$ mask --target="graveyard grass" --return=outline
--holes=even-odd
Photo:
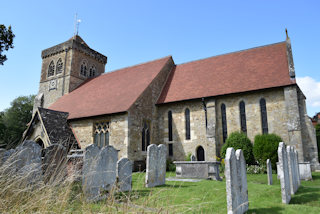
[[[0,182],[0,213],[223,213],[227,213],[226,204],[226,200],[225,179],[221,182],[217,181],[205,180],[195,183],[187,182],[167,181],[165,185],[152,188],[144,188],[145,173],[133,173],[133,192],[129,192],[110,194],[109,198],[100,202],[92,203],[85,201],[81,189],[80,183],[67,184],[58,186],[48,186],[44,185],[38,190],[33,190],[29,193],[30,189],[23,190],[19,189],[20,185],[13,183]],[[271,213],[275,214],[282,213],[297,213],[301,214],[306,213],[310,214],[315,213],[319,213],[320,207],[320,173],[313,173],[313,181],[302,181],[299,189],[296,194],[292,197],[290,204],[281,204],[281,197],[280,184],[274,173],[273,176],[274,185],[267,186],[267,174],[247,175],[249,198],[249,209],[248,213]],[[176,173],[167,173],[167,177],[174,177]]]
[[[125,213],[129,212],[152,213],[227,213],[226,204],[226,199],[225,180],[221,182],[218,181],[204,180],[195,183],[187,182],[167,181],[165,185],[152,188],[144,188],[145,173],[133,173],[133,191],[129,193],[116,194],[111,201],[118,201],[117,203],[112,203],[113,208],[110,210],[110,199],[108,203],[101,201],[97,203],[86,204],[84,210],[92,212],[121,212]],[[274,184],[270,186],[267,183],[267,174],[247,174],[249,198],[249,209],[248,213],[270,213],[274,214],[283,213],[309,213],[320,213],[320,173],[313,173],[313,181],[302,181],[299,189],[296,194],[292,197],[290,204],[286,205],[281,203],[281,197],[280,182],[274,173],[273,178]],[[176,173],[167,173],[167,177],[174,177]],[[74,205],[72,211],[79,210]],[[119,198],[123,202],[119,203]]]

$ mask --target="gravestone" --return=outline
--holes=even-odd
[[[310,162],[301,162],[303,163],[299,163],[299,169],[300,179],[303,180],[307,180],[305,181],[312,180],[311,166]]]
[[[190,156],[191,161],[196,161],[196,157],[193,155]]]
[[[67,155],[67,151],[65,147],[63,145],[59,144],[52,144],[44,150],[44,157],[42,163],[42,167],[44,174],[44,181],[45,183],[50,182],[57,182],[61,181],[65,178],[67,171],[66,161]]]
[[[83,174],[82,181],[83,191],[88,201],[95,201],[100,200],[106,197],[105,193],[111,190],[114,186],[116,182],[116,170],[118,154],[118,151],[111,146],[107,146],[100,149],[97,145],[92,144],[85,149],[83,168]]]
[[[3,173],[7,176],[11,176],[16,178],[22,183],[27,185],[36,183],[42,179],[41,158],[41,153],[42,147],[32,141],[27,140],[14,149],[9,150],[3,153],[2,162],[3,160]]]
[[[165,184],[166,166],[166,159],[167,151],[166,146],[162,144],[158,146],[154,145],[156,144],[152,144],[147,147],[147,161],[146,159],[147,164],[146,175],[146,179],[145,181],[146,187],[152,187],[156,186],[163,185]]]
[[[295,164],[296,168],[297,178],[297,184],[299,188],[301,183],[300,178],[300,173],[299,166],[298,157],[298,153],[296,149],[294,149]]]
[[[268,185],[272,185],[273,183],[272,172],[272,168],[270,159],[267,159],[267,169],[268,181]]]
[[[290,184],[291,193],[292,195],[295,194],[298,188],[297,180],[297,176],[295,162],[295,154],[292,146],[287,146],[288,165],[289,170]]]
[[[235,152],[233,148],[228,148],[226,152],[225,165],[226,188],[227,194],[227,206],[228,214],[241,214],[246,212],[249,208],[248,195],[247,181],[246,172],[246,163],[244,158],[243,153],[240,149]]]
[[[291,198],[290,180],[289,173],[288,161],[287,158],[288,158],[285,144],[282,142],[280,142],[278,148],[279,169],[280,181],[281,187],[282,203],[288,204],[290,202]]]
[[[121,158],[117,163],[117,173],[119,189],[121,191],[131,191],[132,185],[132,162],[127,158]]]

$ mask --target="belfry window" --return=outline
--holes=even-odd
[[[227,136],[227,127],[226,112],[226,108],[225,104],[222,104],[221,106],[221,110],[222,126],[223,142],[224,143],[225,143]]]
[[[266,101],[264,98],[261,98],[260,101],[261,118],[262,128],[262,133],[264,134],[268,134],[268,125],[267,116]]]
[[[51,61],[48,68],[48,77],[54,76],[55,68],[55,66],[53,61]]]
[[[172,141],[172,111],[169,111],[168,114],[168,137],[169,141]]]
[[[59,60],[58,59],[56,68],[57,69],[56,73],[58,74],[62,73],[63,69],[63,63],[60,57]]]
[[[142,151],[147,151],[147,148],[150,144],[150,132],[149,127],[147,123],[148,122],[144,122],[142,130]]]
[[[90,77],[94,77],[96,74],[96,70],[95,66],[91,66],[89,70],[89,75]]]
[[[80,73],[81,75],[86,77],[87,75],[87,63],[84,61],[83,61],[80,68]]]
[[[191,136],[190,131],[190,111],[187,107],[185,110],[185,126],[186,136],[186,140],[190,140]]]
[[[245,104],[244,101],[241,101],[239,105],[240,111],[240,117],[241,127],[241,131],[245,133],[246,135],[247,131],[246,118]]]
[[[95,124],[94,139],[94,144],[100,147],[103,147],[109,145],[109,122],[103,122],[101,123],[97,123]]]

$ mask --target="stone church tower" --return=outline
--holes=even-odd
[[[107,61],[107,57],[93,50],[84,42],[80,36],[76,35],[65,42],[44,50],[42,52],[42,67],[38,94],[35,99],[33,111],[34,113],[38,107],[48,108],[52,104],[60,97],[71,92],[88,79],[98,76],[104,72]]]

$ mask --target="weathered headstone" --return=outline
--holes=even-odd
[[[87,199],[94,201],[102,199],[105,197],[104,192],[109,191],[113,188],[116,182],[116,167],[118,155],[118,151],[111,146],[107,146],[100,149],[97,145],[92,144],[86,148],[84,156],[83,172],[83,176],[82,180],[84,193]]]
[[[310,162],[302,162],[304,163],[299,163],[299,169],[300,179],[303,180],[312,180],[311,166]]]
[[[132,162],[127,158],[121,158],[117,163],[117,173],[119,189],[121,191],[131,191],[132,181]]]
[[[272,172],[272,168],[270,159],[267,159],[267,169],[268,181],[268,185],[272,185],[273,183]]]
[[[196,161],[196,157],[193,155],[190,156],[191,161]]]
[[[225,165],[226,188],[227,194],[227,206],[228,214],[240,214],[244,213],[248,210],[249,206],[248,197],[247,180],[246,173],[246,165],[242,150],[238,150],[235,152],[233,148],[228,148],[226,152]]]
[[[290,202],[291,198],[290,181],[288,164],[286,147],[284,143],[282,142],[280,142],[278,148],[279,169],[280,181],[281,187],[282,203],[288,204]]]
[[[58,182],[62,180],[63,180],[66,175],[67,171],[66,161],[67,155],[67,151],[65,147],[63,145],[59,144],[52,144],[44,150],[44,156],[42,164],[42,168],[44,173],[44,181],[45,183],[50,182]]]
[[[298,158],[298,153],[296,149],[294,149],[295,161],[296,170],[297,176],[297,182],[299,188],[301,183],[300,178],[300,172]]]
[[[4,160],[3,166],[3,170],[2,172],[8,176],[18,177],[19,181],[24,182],[24,184],[34,184],[42,179],[41,158],[41,153],[42,147],[32,141],[25,141],[15,149],[12,149],[5,152],[1,160]]]
[[[287,149],[288,163],[289,172],[290,182],[290,188],[292,196],[296,192],[298,188],[297,186],[297,182],[296,167],[294,163],[295,155],[293,151],[293,147],[291,146],[287,146],[286,149]]]
[[[165,184],[166,166],[166,157],[167,151],[166,146],[162,144],[158,146],[152,144],[147,147],[147,160],[146,179],[145,181],[146,187],[152,187],[156,186],[163,185]]]

